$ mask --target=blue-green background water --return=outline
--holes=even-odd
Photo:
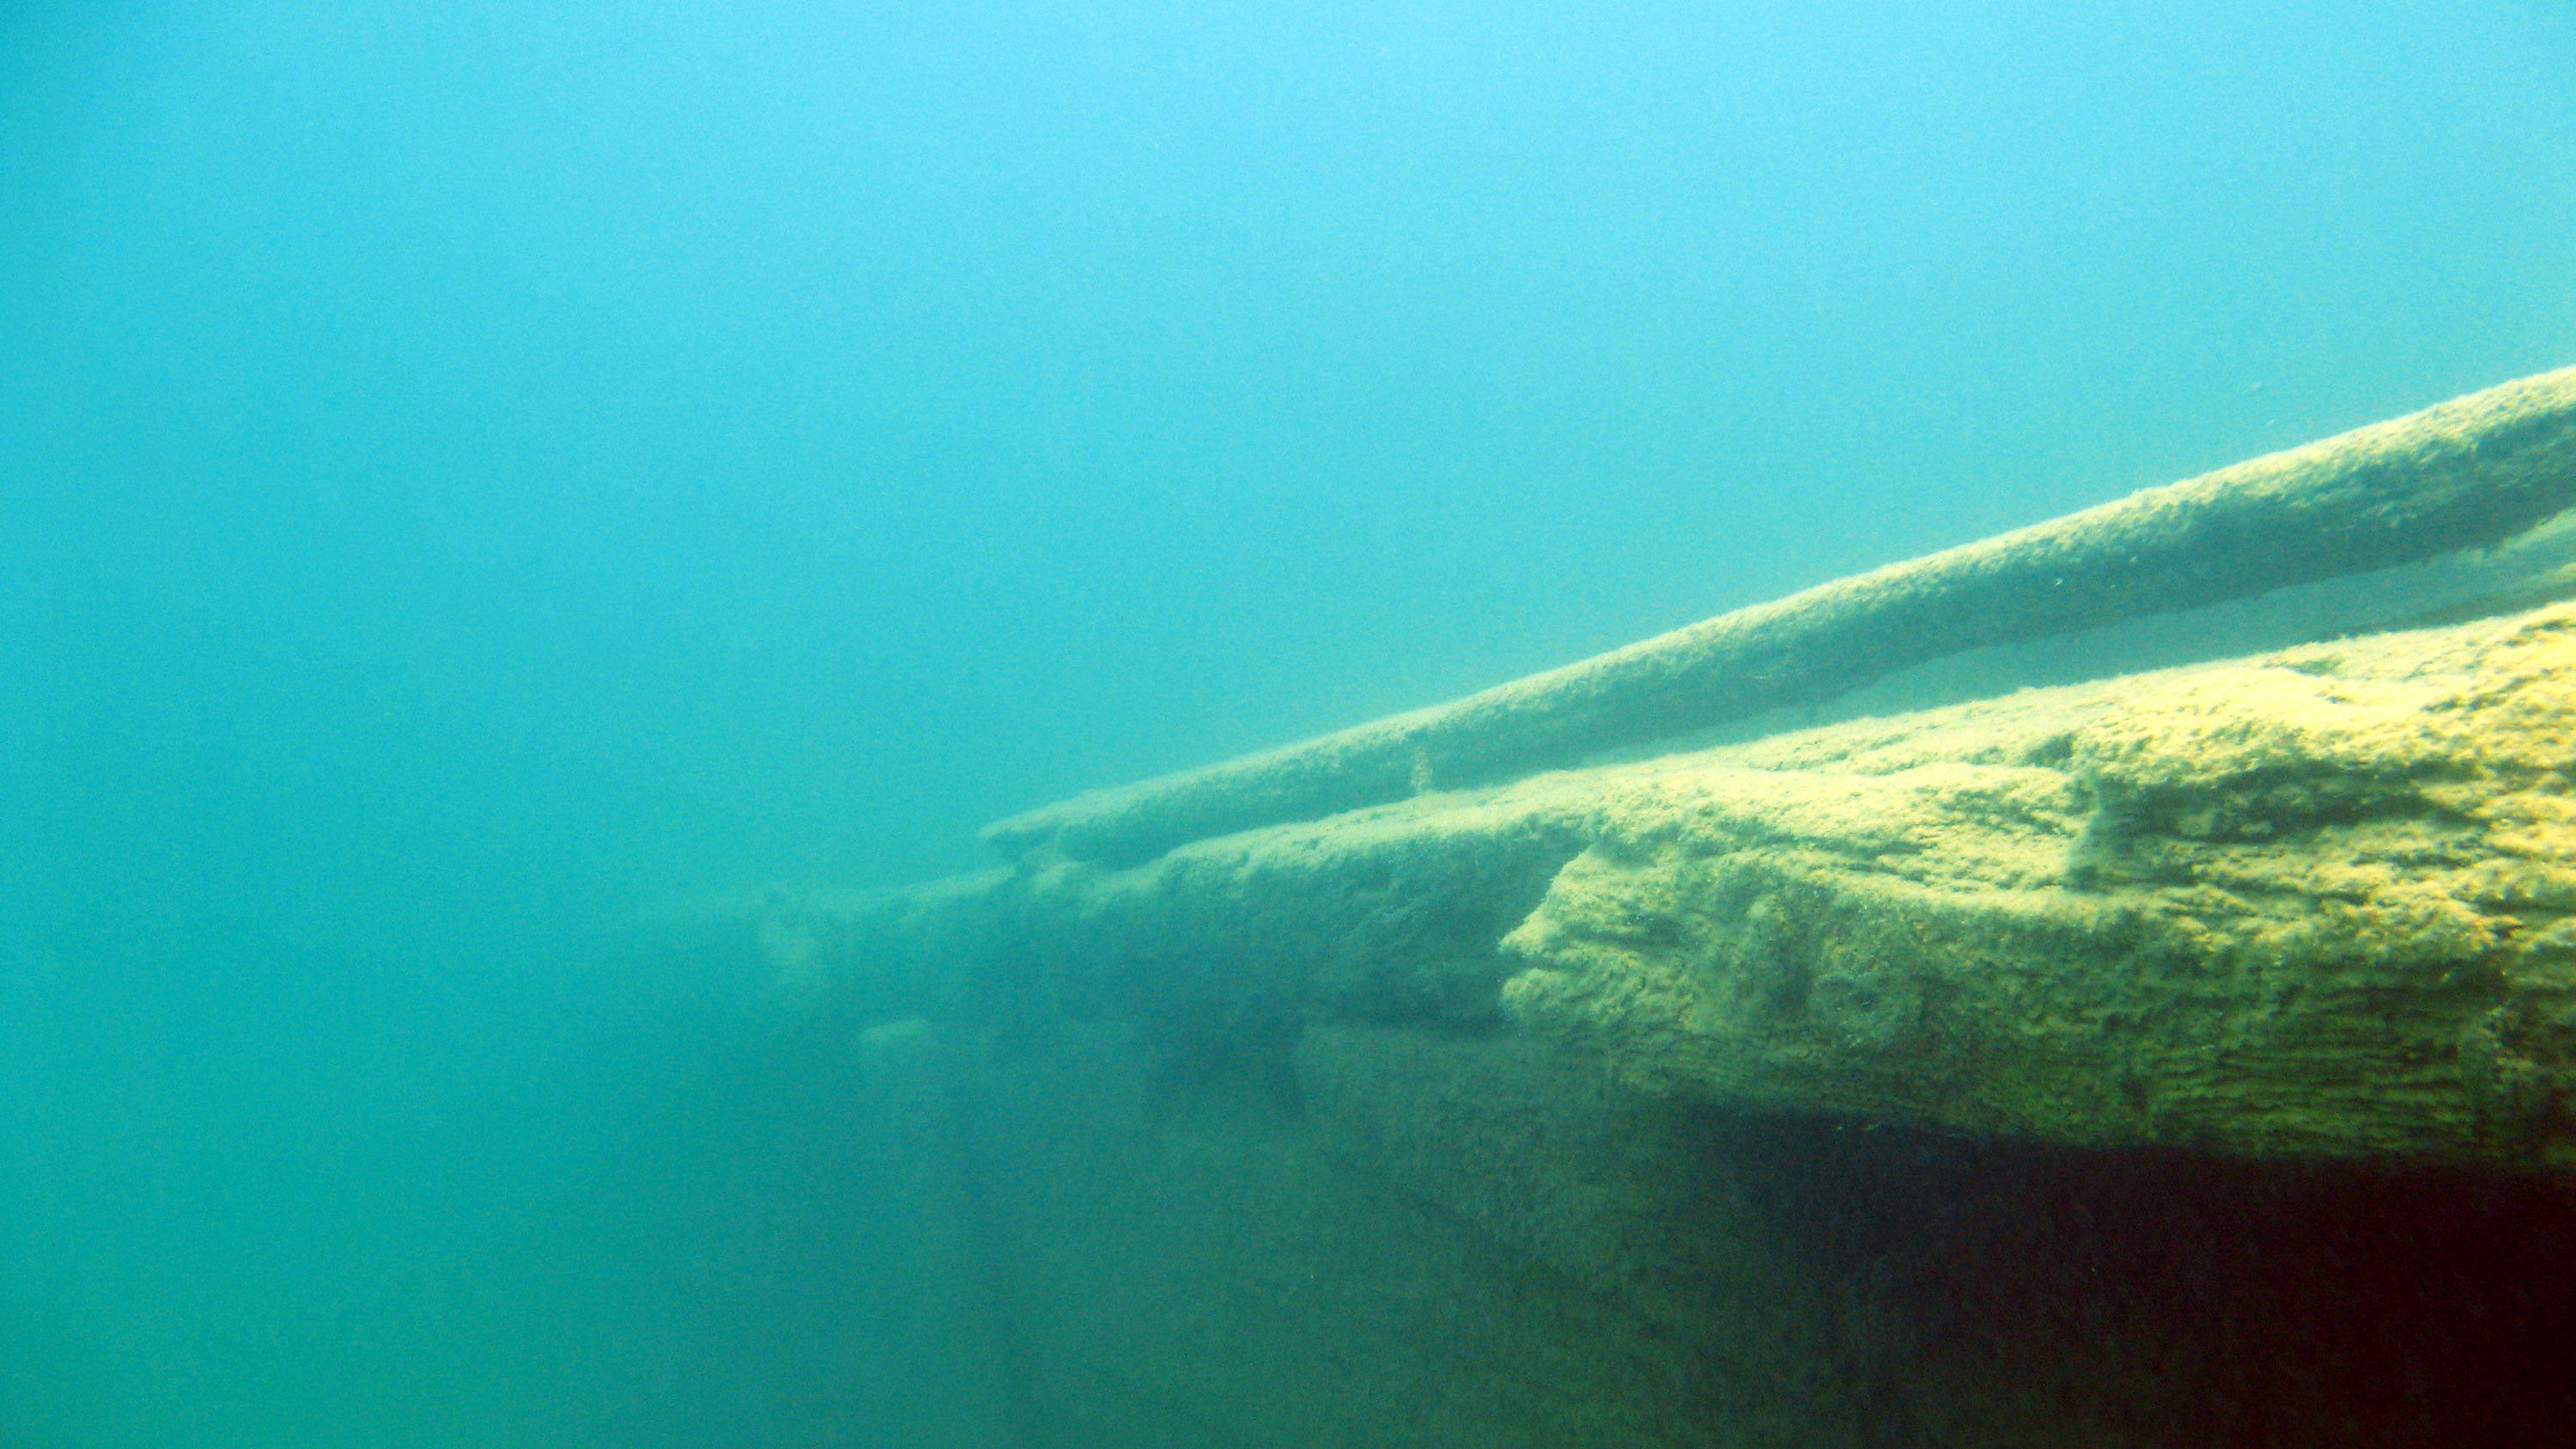
[[[831,1041],[761,1017],[721,973],[599,964],[594,934],[641,911],[758,881],[891,883],[979,865],[974,826],[1042,800],[1427,702],[1783,591],[2576,359],[2576,8],[2561,3],[1085,4],[489,3],[15,3],[0,34],[0,1446],[937,1444],[943,1353],[868,1242]]]

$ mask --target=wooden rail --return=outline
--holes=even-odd
[[[1812,588],[1457,700],[1256,754],[1071,798],[987,826],[983,838],[1016,859],[1050,851],[1075,860],[1133,864],[1191,840],[1371,806],[1430,790],[1494,782],[1778,708],[1822,701],[1902,668],[1957,653],[2214,603],[2499,542],[2576,504],[2576,367],[2532,377],[2010,533]]]

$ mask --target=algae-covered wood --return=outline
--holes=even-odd
[[[1522,1021],[1585,1047],[1633,1079],[1736,1101],[2096,1145],[2160,1143],[2249,1155],[2437,1156],[2576,1166],[2576,794],[2576,612],[2561,608],[2465,629],[2355,641],[1784,739],[1605,783],[1591,844],[1505,944],[1528,968],[1506,990]]]
[[[1129,869],[1062,861],[896,897],[856,914],[838,956],[868,973],[975,1001],[1041,997],[1063,1010],[1130,1017],[1169,1035],[1286,1032],[1318,1019],[1427,1022],[1494,1030],[1505,1014],[1601,1071],[1657,1091],[1718,1102],[2091,1145],[2168,1144],[2254,1157],[2395,1156],[2565,1168],[2576,1154],[2576,609],[2558,605],[2506,620],[2360,639],[1822,729],[1638,764],[1559,773],[1201,841]]]

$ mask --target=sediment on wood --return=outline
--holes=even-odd
[[[1746,1110],[1798,1112],[2084,1146],[2178,1146],[2254,1159],[2346,1158],[2474,1162],[2556,1171],[2576,1163],[2576,611],[2564,604],[2503,620],[2344,641],[1842,725],[1634,764],[1560,772],[1196,842],[1127,868],[1059,860],[903,895],[812,926],[832,969],[971,1013],[1031,1001],[1050,1013],[1132,1020],[1164,1042],[1293,1041],[1312,1022],[1395,1022],[1474,1032],[1514,1025],[1632,1088]]]

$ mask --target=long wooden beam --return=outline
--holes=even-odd
[[[1782,707],[1822,701],[1903,668],[1957,653],[2214,603],[2499,542],[2576,504],[2576,367],[2531,377],[2014,532],[1816,587],[1439,705],[1253,755],[1075,797],[989,825],[983,837],[1015,859],[1050,849],[1069,859],[1131,864],[1192,840],[1399,800],[1428,790],[1494,782]]]

